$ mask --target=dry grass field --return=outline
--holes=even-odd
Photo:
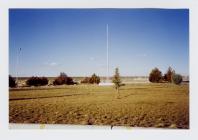
[[[31,123],[64,124],[102,125],[122,126],[141,127],[151,127],[174,128],[189,128],[189,85],[187,84],[178,85],[168,84],[154,84],[147,83],[143,84],[129,84],[121,87],[119,97],[114,88],[110,86],[105,87],[94,85],[83,85],[65,86],[32,88],[10,89],[9,98],[9,119],[10,123]]]

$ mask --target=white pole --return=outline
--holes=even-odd
[[[16,76],[16,82],[18,82],[18,78],[19,74],[18,76],[19,70],[19,57],[21,49],[20,47],[18,51],[17,49],[17,63]]]
[[[107,75],[106,80],[108,83],[109,79],[109,53],[108,55],[109,51],[109,44],[108,39],[109,35],[108,30],[108,25],[107,23],[106,31],[107,41],[107,45],[106,43],[107,47]]]

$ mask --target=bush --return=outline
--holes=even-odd
[[[75,83],[71,77],[69,77],[64,73],[60,73],[60,76],[56,78],[53,82],[54,85],[61,85],[66,84],[67,85],[71,85],[75,84]]]
[[[63,85],[65,83],[63,79],[61,77],[57,77],[53,82],[53,85]]]
[[[81,82],[81,83],[94,84],[99,84],[100,82],[100,77],[98,76],[94,73],[91,77],[85,77]]]
[[[9,76],[9,87],[16,87],[17,86],[16,79],[14,78],[10,75]]]
[[[45,77],[34,77],[34,76],[30,78],[26,81],[26,84],[29,86],[43,86],[48,84],[48,79]]]
[[[94,73],[89,80],[89,83],[94,84],[99,84],[100,82],[100,77],[98,76]]]
[[[161,71],[157,68],[154,68],[150,73],[149,77],[149,81],[154,83],[158,83],[162,81],[162,75]]]
[[[181,83],[183,80],[181,75],[179,74],[173,74],[172,77],[172,81],[173,83],[178,85],[181,84]]]

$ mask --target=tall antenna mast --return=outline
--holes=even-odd
[[[19,76],[19,62],[21,49],[20,47],[18,51],[17,49],[17,62],[16,75],[16,82],[18,82]]]
[[[103,83],[99,83],[99,85],[106,86],[112,86],[113,84],[114,83],[110,82],[109,73],[109,27],[107,23],[106,25],[106,69],[107,67],[106,72],[106,78],[104,78],[104,82]]]
[[[110,81],[109,80],[109,53],[108,55],[109,51],[109,44],[108,40],[109,34],[108,29],[108,25],[107,23],[106,30],[106,35],[107,39],[106,37],[107,41],[106,43],[108,44],[106,44],[107,48],[107,76],[106,74],[107,78],[106,76],[106,82]]]

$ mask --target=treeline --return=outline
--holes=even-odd
[[[175,70],[173,70],[170,66],[167,71],[163,76],[162,73],[158,68],[151,69],[153,70],[151,71],[149,77],[149,81],[155,83],[160,83],[165,82],[177,84],[177,85],[181,83],[183,80],[182,81],[182,77],[181,75],[176,73]]]
[[[169,83],[180,84],[182,81],[182,77],[181,75],[176,73],[170,66],[164,76],[161,71],[157,68],[152,69],[149,75],[149,81],[153,83]],[[59,76],[55,78],[53,82],[52,83],[54,86],[59,85],[69,85],[80,84],[76,82],[75,82],[72,77],[67,76],[64,72],[61,72]],[[26,82],[25,82],[27,86],[44,86],[49,84],[49,82],[48,78],[44,77],[40,77],[34,76],[26,80]],[[85,84],[99,84],[100,82],[100,77],[98,76],[94,73],[93,75],[89,77],[85,77],[80,83]],[[17,87],[18,84],[17,83],[16,79],[9,75],[9,87]],[[117,75],[119,75],[118,70],[117,68],[116,73],[117,71]],[[115,81],[112,82],[116,85]],[[119,80],[118,81],[119,83]]]
[[[78,83],[74,81],[72,77],[67,76],[64,72],[61,72],[59,76],[55,78],[53,82],[52,83],[54,86],[59,85],[71,85],[78,84]],[[47,77],[42,77],[35,76],[28,78],[25,82],[26,86],[45,86],[49,84],[49,81]],[[85,77],[81,82],[81,83],[90,84],[99,84],[100,82],[100,77],[98,76],[94,73],[91,77]],[[10,75],[9,76],[9,87],[17,87],[18,83],[17,84],[16,78],[15,78]]]

